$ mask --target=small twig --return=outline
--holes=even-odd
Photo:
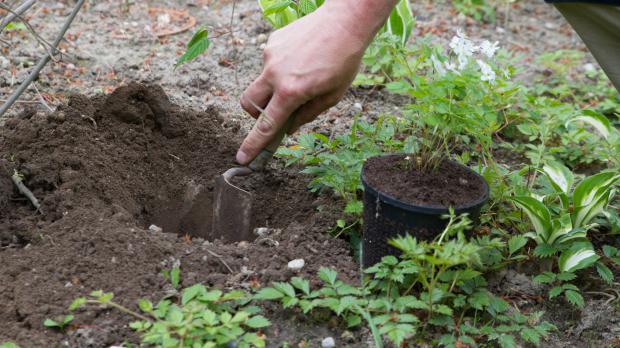
[[[91,121],[93,125],[95,130],[99,129],[98,128],[98,126],[96,120],[91,117],[87,116],[82,114],[81,117],[83,119]]]
[[[228,270],[231,274],[235,273],[229,265],[224,261],[222,256],[215,253],[208,249],[205,249],[208,253],[217,258]]]
[[[55,111],[47,104],[47,103],[40,92],[36,85],[37,84],[33,82],[32,85],[37,93],[41,103],[51,112]]]
[[[32,81],[36,79],[41,71],[51,58],[49,55],[44,55],[39,61],[31,73],[20,85],[9,98],[7,102],[0,107],[0,118],[4,114],[21,95],[25,91]],[[78,2],[64,24],[54,42],[53,47],[57,47],[63,38],[66,32],[76,16],[85,1],[86,0],[78,0]]]
[[[238,56],[238,52],[237,50],[235,41],[236,37],[233,31],[234,19],[235,12],[237,0],[233,0],[231,15],[229,28],[232,38],[231,43],[232,41],[233,51],[233,60],[234,76],[237,87],[238,89],[240,86],[238,76],[237,60]]]
[[[39,213],[43,214],[40,204],[38,200],[34,195],[31,190],[26,187],[20,174],[16,170],[11,178],[13,182],[16,186],[21,194],[25,196],[32,204]]]
[[[9,7],[1,3],[0,4],[0,8],[5,10],[12,14],[18,19],[25,25],[27,30],[33,35],[38,42],[45,49],[52,60],[57,61],[54,57],[56,54],[60,53],[55,47],[44,38],[40,35],[38,33],[27,20],[22,17],[21,15],[14,11]]]
[[[9,11],[9,13],[4,17],[0,23],[0,34],[4,29],[4,28],[18,16],[22,14],[31,7],[33,6],[36,1],[37,0],[27,0],[13,11]]]

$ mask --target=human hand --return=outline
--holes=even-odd
[[[245,166],[271,141],[294,112],[296,118],[288,132],[291,133],[305,123],[312,121],[321,113],[339,102],[355,77],[360,65],[362,56],[374,33],[368,33],[371,29],[361,33],[352,28],[359,28],[358,18],[340,8],[329,7],[329,3],[339,4],[335,2],[327,2],[316,11],[271,34],[264,51],[264,64],[262,73],[245,91],[241,98],[241,107],[257,120],[253,128],[242,144],[236,156],[237,161]]]

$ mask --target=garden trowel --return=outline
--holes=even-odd
[[[246,176],[255,172],[264,170],[266,164],[270,161],[295,119],[295,115],[292,115],[274,138],[247,167],[235,167],[228,170],[220,176],[216,177],[215,182],[213,209],[212,231],[211,232],[212,239],[222,239],[227,242],[244,241],[250,241],[254,240],[253,232],[251,228],[252,214],[252,194],[236,186],[232,182],[232,178],[239,176]]]

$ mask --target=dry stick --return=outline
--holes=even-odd
[[[228,270],[231,274],[235,273],[229,265],[224,261],[222,256],[215,253],[210,250],[205,248],[206,251],[213,256],[219,259],[219,260]]]
[[[54,111],[47,103],[34,82],[33,81],[32,85],[37,93],[41,103],[42,104],[51,112],[53,112]]]
[[[13,182],[18,189],[21,194],[25,196],[29,200],[39,213],[43,214],[43,211],[41,210],[41,206],[38,200],[31,191],[31,190],[27,188],[23,182],[21,176],[16,171],[12,176],[11,178]]]
[[[9,11],[9,13],[4,17],[0,23],[0,34],[4,29],[5,27],[17,17],[24,13],[27,10],[37,1],[35,0],[27,0],[19,6],[13,11]]]
[[[33,70],[17,89],[9,98],[9,100],[0,107],[0,118],[4,114],[28,87],[31,82],[35,80],[40,72],[51,59],[50,55],[46,55],[41,58]],[[56,38],[53,44],[54,51],[63,38],[66,32],[85,1],[86,0],[78,0],[78,2],[64,24],[59,34]]]

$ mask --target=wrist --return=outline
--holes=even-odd
[[[335,25],[339,25],[345,29],[363,44],[365,49],[371,43],[374,37],[386,21],[398,0],[327,0],[320,9],[336,17],[336,21]]]

